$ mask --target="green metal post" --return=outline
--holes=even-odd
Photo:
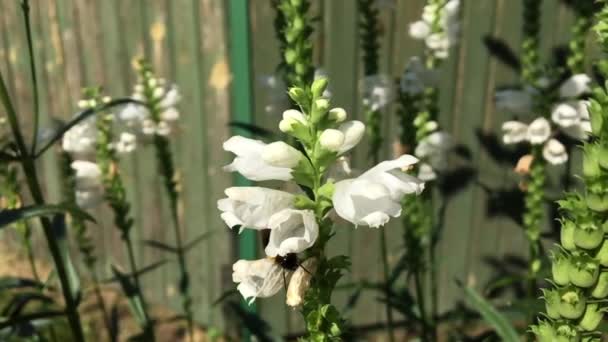
[[[249,5],[248,0],[230,0],[229,4],[230,58],[232,74],[232,120],[244,123],[252,123],[252,106],[251,83],[250,52],[249,19],[248,13]],[[256,231],[252,230],[245,230],[239,236],[239,258],[250,260],[256,258]],[[250,185],[249,181],[238,174],[235,178],[235,184],[239,186]],[[235,129],[234,133],[246,136],[247,132],[239,129]],[[254,305],[249,306],[245,304],[248,310],[255,311],[256,309]]]

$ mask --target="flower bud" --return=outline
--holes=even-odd
[[[287,133],[293,132],[297,125],[301,125],[306,126],[307,124],[306,118],[304,116],[300,111],[294,109],[290,109],[283,112],[283,118],[279,124],[279,128],[282,132]]]
[[[606,146],[598,146],[598,153],[597,151],[598,161],[600,167],[607,171],[608,167],[608,147]]]
[[[315,79],[311,87],[311,93],[312,91],[313,98],[318,98],[322,96],[326,89],[328,84],[328,79],[325,77],[320,77],[316,79]]]
[[[602,245],[596,253],[595,255],[595,259],[603,266],[608,267],[608,240],[605,240]]]
[[[292,168],[296,167],[302,158],[303,157],[302,153],[286,143],[281,141],[277,141],[269,144],[265,146],[261,156],[263,160],[270,165],[277,167],[281,167]]]
[[[585,309],[586,304],[586,300],[583,294],[578,289],[574,288],[563,288],[559,290],[560,299],[559,310],[559,314],[563,317],[569,319],[577,319],[582,316]]]
[[[585,223],[587,224],[582,224],[574,230],[574,243],[579,247],[585,249],[594,249],[600,245],[603,241],[604,234],[603,230],[591,223]]]
[[[438,124],[436,121],[432,120],[431,120],[424,125],[424,129],[428,132],[432,132],[438,129]]]
[[[347,115],[346,111],[342,108],[338,107],[331,109],[328,114],[329,119],[335,121],[336,123],[340,123],[344,121],[346,119]]]
[[[591,293],[591,297],[598,299],[602,299],[608,296],[608,271],[603,271],[599,276],[596,284]]]
[[[588,145],[585,149],[583,160],[583,175],[586,177],[593,178],[598,177],[601,173],[598,160],[598,146],[594,145]]]
[[[546,312],[549,317],[554,319],[558,319],[561,317],[559,313],[560,298],[559,294],[557,290],[549,290],[543,289],[543,296],[545,300]]]
[[[569,276],[570,262],[567,256],[562,254],[558,254],[553,257],[552,268],[552,276],[555,283],[563,286],[568,285],[570,281]]]
[[[293,101],[299,104],[303,103],[306,99],[306,95],[305,91],[301,88],[297,87],[293,87],[289,89],[288,94]]]
[[[556,332],[556,337],[554,342],[576,342],[580,341],[581,336],[578,330],[574,327],[568,324],[562,324],[557,327]]]
[[[305,296],[306,292],[310,287],[310,282],[317,269],[318,262],[316,258],[309,258],[302,263],[294,272],[291,278],[287,289],[286,300],[287,305],[295,308],[301,305]]]
[[[608,211],[608,200],[607,196],[603,196],[598,194],[590,193],[589,192],[586,196],[586,203],[589,208],[595,211],[599,212],[603,212]]]
[[[292,65],[296,62],[297,58],[298,57],[296,52],[295,51],[291,49],[287,49],[284,53],[284,57],[287,64]]]
[[[583,330],[590,331],[595,331],[599,325],[603,318],[603,311],[601,311],[597,303],[593,303],[587,305],[585,312],[580,322],[579,321],[579,325]]]
[[[557,336],[555,330],[551,324],[545,321],[541,321],[538,325],[531,326],[531,330],[533,334],[537,337],[538,342],[553,342],[557,340]]]
[[[570,260],[570,265],[568,274],[570,281],[575,285],[582,288],[587,288],[593,286],[597,280],[599,273],[599,263],[591,257],[584,255]]]
[[[576,228],[575,223],[569,220],[565,220],[562,225],[560,237],[561,245],[566,249],[572,251],[576,249],[576,246],[574,242],[574,232]]]
[[[345,138],[344,134],[340,131],[335,129],[325,129],[322,133],[319,139],[319,143],[323,148],[332,152],[338,152],[344,144]]]
[[[313,123],[317,123],[325,116],[328,111],[329,107],[329,100],[324,98],[320,98],[316,100],[315,100],[313,104],[313,107],[311,113],[311,120]]]

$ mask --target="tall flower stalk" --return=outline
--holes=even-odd
[[[543,144],[532,144],[532,163],[530,167],[529,179],[524,199],[525,211],[523,215],[523,226],[529,243],[530,265],[530,277],[528,294],[533,297],[536,286],[536,275],[540,269],[541,264],[540,255],[540,229],[544,211],[545,184],[546,180],[545,169],[546,165],[545,160],[542,156]],[[543,0],[524,0],[523,15],[522,69],[521,76],[524,86],[532,87],[537,86],[540,76],[539,54],[540,14],[540,7]],[[545,116],[544,110],[537,105],[535,109]]]
[[[379,77],[379,52],[380,44],[379,11],[377,7],[377,1],[373,0],[358,0],[359,22],[359,32],[360,36],[359,41],[362,55],[364,78],[364,88],[368,88],[372,85],[366,84]],[[369,155],[373,164],[377,164],[380,160],[380,154],[382,142],[382,109],[378,102],[371,98],[381,94],[374,94],[372,90],[368,90],[366,94],[367,98],[364,99],[364,114],[369,140]],[[388,299],[390,295],[390,287],[389,280],[390,274],[386,236],[386,232],[381,230],[379,236],[379,242],[383,271],[383,282],[385,295]],[[387,322],[389,341],[394,341],[393,314],[389,301],[385,302],[385,311]],[[375,89],[376,92],[386,91],[391,88],[390,85],[385,89],[379,88]]]
[[[130,211],[131,206],[127,198],[126,189],[119,170],[119,160],[117,150],[123,150],[117,142],[113,128],[116,116],[110,112],[101,112],[89,123],[83,123],[94,126],[96,137],[93,138],[96,163],[80,160],[74,161],[71,165],[76,171],[76,199],[81,208],[96,204],[100,195],[98,184],[100,178],[103,189],[103,197],[114,213],[114,224],[121,234],[126,250],[130,273],[129,280],[132,284],[128,296],[134,299],[131,303],[137,303],[137,308],[133,307],[133,313],[142,328],[144,337],[149,341],[154,341],[154,326],[144,297],[131,234],[134,226],[134,220],[131,216]],[[97,109],[101,104],[109,102],[109,97],[102,97],[100,88],[87,88],[85,92],[85,98],[79,105],[83,108]],[[64,136],[64,149],[66,146],[66,140]]]
[[[311,83],[314,77],[314,71],[312,50],[312,43],[310,37],[313,31],[308,12],[310,5],[309,0],[274,0],[273,4],[278,10],[275,25],[279,39],[283,63],[279,66],[279,70],[283,73],[285,84],[301,87],[306,87]]]
[[[608,296],[608,241],[605,236],[608,226],[608,193],[606,189],[608,173],[608,97],[606,86],[602,85],[594,89],[589,108],[591,119],[592,138],[584,144],[582,178],[585,188],[582,193],[570,192],[565,199],[559,202],[562,214],[561,222],[562,226],[559,249],[552,256],[552,288],[543,290],[543,295],[546,305],[546,312],[531,329],[540,342],[557,341],[601,341],[602,333],[598,328],[607,310],[606,303]],[[608,5],[598,14],[599,21],[595,28],[605,51],[608,51]]]
[[[346,256],[327,257],[331,238],[334,234],[332,210],[340,217],[358,226],[379,227],[401,214],[400,200],[407,194],[422,192],[424,183],[414,177],[406,175],[402,170],[416,163],[416,158],[406,155],[394,160],[382,162],[356,178],[337,181],[328,178],[330,170],[340,156],[352,149],[361,139],[365,131],[365,125],[358,121],[346,121],[346,112],[341,108],[330,108],[329,100],[322,95],[327,88],[327,79],[319,78],[309,87],[292,87],[288,93],[300,110],[286,110],[279,125],[280,130],[296,139],[302,147],[301,151],[282,141],[268,143],[239,136],[232,137],[224,143],[224,149],[236,155],[235,160],[224,168],[228,171],[236,171],[252,181],[279,180],[296,182],[305,191],[296,194],[260,187],[234,187],[225,190],[227,197],[217,202],[223,219],[230,228],[263,230],[270,229],[269,241],[265,249],[266,257],[254,261],[240,260],[233,265],[233,278],[244,298],[252,302],[255,298],[272,296],[287,286],[287,305],[300,308],[306,324],[308,339],[317,341],[340,340],[344,334],[344,320],[331,301],[333,291],[344,270],[348,268],[349,262]]]
[[[136,88],[134,97],[140,99],[145,105],[152,125],[157,128],[152,133],[153,144],[156,151],[156,157],[158,166],[163,179],[165,190],[168,196],[171,215],[173,223],[175,240],[175,249],[180,273],[180,277],[178,286],[184,312],[187,321],[190,338],[193,338],[194,317],[190,292],[190,278],[187,266],[186,252],[179,212],[179,188],[178,177],[171,149],[171,144],[167,136],[170,131],[171,123],[177,120],[179,115],[175,107],[180,98],[176,85],[167,90],[164,81],[156,78],[149,63],[143,60],[139,60],[134,64],[139,76],[139,83]]]
[[[424,41],[425,46],[423,59],[415,57],[410,60],[400,82],[399,100],[400,106],[398,112],[401,124],[401,131],[397,154],[413,151],[422,161],[412,172],[417,172],[419,178],[427,182],[427,189],[420,198],[406,198],[402,204],[403,210],[411,213],[404,217],[404,239],[406,244],[405,259],[414,282],[416,299],[421,318],[422,338],[431,341],[436,339],[436,321],[438,314],[438,288],[436,268],[436,229],[434,221],[435,209],[434,181],[447,169],[447,153],[453,146],[450,135],[438,129],[439,109],[438,105],[439,95],[437,71],[442,61],[448,57],[450,47],[457,43],[459,28],[459,14],[460,0],[429,0],[423,10],[422,18],[409,26],[409,33],[412,38]],[[426,304],[426,298],[431,298],[431,303]],[[426,284],[427,274],[430,284]]]

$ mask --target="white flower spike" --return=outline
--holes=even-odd
[[[285,209],[293,207],[294,195],[286,192],[260,187],[232,187],[225,190],[226,198],[218,200],[217,205],[218,209],[222,212],[221,217],[230,228],[237,226],[241,227],[241,232],[244,228],[257,229],[267,229],[269,224],[269,219],[275,214]]]
[[[267,144],[261,141],[247,138],[240,136],[233,136],[223,144],[224,150],[234,153],[236,156],[232,163],[224,167],[224,170],[230,172],[237,171],[247,178],[254,181],[277,180],[287,181],[292,179],[292,169],[288,167],[280,167],[272,166],[262,158],[262,154]]]
[[[319,228],[314,213],[310,210],[305,210],[285,209],[273,215],[269,220],[268,227],[271,231],[268,244],[265,249],[266,255],[273,257],[280,256],[284,256],[291,253],[299,253],[313,246],[317,239],[319,232]]]
[[[270,297],[280,291],[284,286],[284,281],[288,276],[283,272],[287,272],[271,258],[265,258],[251,261],[247,260],[239,260],[233,264],[233,275],[232,273],[233,282],[238,283],[237,289],[249,304],[253,303],[256,298],[265,298]]]
[[[402,171],[419,161],[411,155],[404,155],[396,159],[380,163],[355,179],[347,179],[336,183],[332,200],[337,214],[346,220],[358,225],[363,225],[373,227],[380,227],[389,221],[390,217],[398,217],[401,213],[401,200],[405,194],[420,193],[424,188],[424,183],[415,177],[406,174]]]

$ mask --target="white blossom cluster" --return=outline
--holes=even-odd
[[[302,269],[313,268],[313,264],[297,268],[294,272],[283,269],[276,259],[303,252],[312,247],[319,237],[319,227],[315,214],[312,210],[296,208],[296,198],[302,195],[258,186],[230,187],[225,191],[226,197],[218,201],[218,208],[221,212],[221,217],[230,228],[261,230],[270,229],[269,241],[265,249],[266,258],[252,261],[239,259],[233,266],[233,279],[243,297],[251,302],[258,297],[268,297],[274,295],[284,286],[286,279],[291,279],[289,283],[287,303],[293,306],[301,305],[304,288],[302,282],[311,280]],[[414,156],[404,155],[394,160],[382,162],[355,178],[344,179],[335,183],[330,198],[336,214],[357,226],[379,227],[389,221],[390,217],[398,217],[401,213],[401,200],[406,194],[419,193],[424,189],[424,183],[416,178],[408,175],[402,171],[418,161]],[[266,181],[270,180],[293,181],[297,177],[294,172],[304,172],[303,165],[309,161],[303,153],[282,141],[268,143],[240,136],[233,136],[224,143],[223,148],[235,154],[234,160],[223,169],[227,171],[235,171],[252,181]],[[318,134],[317,153],[331,153],[338,163],[344,163],[344,159],[339,158],[358,144],[364,135],[366,126],[359,121],[346,121],[347,113],[341,108],[326,110],[327,119],[335,128],[327,128]],[[280,130],[288,134],[306,133],[313,124],[308,116],[297,110],[290,109],[285,111],[279,125]],[[321,108],[328,106],[327,99],[317,99],[315,106]]]
[[[181,99],[181,95],[176,85],[167,86],[166,80],[150,77],[145,84],[140,83],[135,85],[132,97],[135,99],[145,103],[149,106],[155,106],[159,111],[158,119],[153,117],[148,107],[137,104],[128,104],[119,114],[119,119],[128,127],[140,135],[149,136],[156,135],[165,136],[170,135],[180,115],[176,106]]]
[[[431,121],[426,124],[433,132],[428,135],[419,142],[414,152],[415,156],[421,159],[418,171],[418,178],[426,182],[427,182],[437,179],[437,172],[441,172],[447,170],[448,166],[448,153],[453,149],[454,145],[453,138],[449,133],[437,130],[437,122]]]
[[[96,206],[102,201],[103,195],[103,189],[100,168],[96,163],[90,160],[94,159],[98,141],[97,116],[93,115],[81,121],[65,133],[62,139],[62,149],[67,153],[69,153],[74,160],[71,165],[75,175],[75,196],[77,205],[84,209],[89,209]],[[118,154],[125,154],[135,151],[137,139],[135,135],[126,131],[118,133],[116,140],[110,143],[110,147]],[[98,105],[95,100],[81,100],[78,104],[80,109],[94,108]],[[97,114],[104,115],[106,119],[114,120],[115,115],[112,113]],[[110,99],[107,97],[102,100],[109,103]]]
[[[409,28],[409,33],[412,38],[419,40],[424,40],[427,49],[431,51],[434,57],[441,59],[446,59],[449,54],[449,48],[457,43],[460,30],[459,18],[460,0],[448,0],[446,1],[430,1],[423,9],[422,19],[411,24]]]
[[[543,157],[551,164],[556,165],[564,163],[569,159],[565,146],[554,137],[559,131],[574,139],[583,140],[587,139],[591,127],[587,101],[578,99],[583,95],[589,92],[591,79],[586,74],[576,74],[563,82],[559,89],[559,101],[553,105],[551,112],[551,122],[545,118],[540,117],[532,121],[529,125],[518,121],[506,121],[502,126],[504,144],[515,144],[525,142],[535,145],[543,145]],[[496,93],[495,99],[497,108],[521,114],[528,113],[533,110],[534,97],[538,95],[538,90],[530,87],[523,90],[503,90]]]
[[[419,57],[413,56],[408,62],[405,70],[400,80],[400,91],[404,94],[414,96],[422,94],[426,88],[436,86],[438,83],[438,74],[437,70],[427,68]]]
[[[375,75],[370,75],[361,80],[361,85],[360,85],[363,101],[363,105],[371,111],[377,111],[382,109],[391,103],[394,98],[393,83],[389,76],[382,74],[377,74]]]

